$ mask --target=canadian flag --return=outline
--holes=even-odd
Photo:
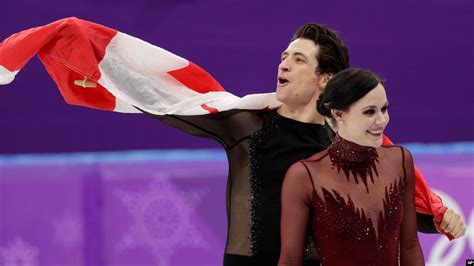
[[[33,56],[37,54],[58,87],[66,103],[105,110],[130,113],[139,112],[135,107],[154,114],[200,115],[233,109],[272,109],[281,105],[276,99],[274,93],[249,95],[241,98],[229,93],[207,72],[191,62],[168,51],[126,34],[99,24],[71,17],[59,20],[44,26],[29,29],[12,35],[0,43],[0,84],[7,84],[13,81],[20,70]]]

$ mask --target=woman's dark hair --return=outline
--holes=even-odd
[[[321,93],[317,102],[317,111],[324,116],[328,117],[332,117],[331,110],[332,109],[347,111],[352,104],[363,97],[377,86],[378,84],[383,82],[377,75],[366,69],[352,68],[341,71],[333,76],[328,83],[323,93]]]
[[[322,24],[308,23],[301,26],[295,33],[291,41],[301,38],[302,39],[307,39],[312,41],[319,47],[319,51],[316,56],[318,64],[316,71],[321,74],[335,74],[344,69],[349,68],[349,53],[347,48],[335,31]]]

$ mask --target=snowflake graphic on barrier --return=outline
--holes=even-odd
[[[61,245],[66,248],[75,248],[81,245],[83,241],[83,226],[82,221],[79,215],[74,215],[68,212],[63,214],[60,218],[55,220],[53,224],[53,238],[55,242]]]
[[[166,178],[162,176],[156,176],[146,193],[135,192],[125,192],[117,189],[115,193],[125,206],[133,217],[134,222],[128,233],[123,236],[120,242],[116,246],[118,250],[122,250],[137,247],[146,247],[151,251],[158,265],[163,266],[169,265],[170,258],[177,249],[183,247],[196,247],[205,249],[209,247],[209,243],[204,239],[201,232],[193,220],[195,217],[195,207],[206,193],[203,189],[185,193],[179,190]]]
[[[6,246],[0,249],[0,256],[3,260],[3,266],[34,266],[38,265],[38,250],[36,247],[32,246],[27,243],[22,239],[20,237],[16,237],[15,240]]]

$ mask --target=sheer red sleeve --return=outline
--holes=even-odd
[[[406,187],[403,206],[404,208],[403,219],[401,223],[400,234],[400,262],[402,266],[412,266],[424,265],[424,260],[421,248],[419,242],[416,229],[417,228],[416,224],[415,197],[415,177],[412,157],[409,151],[403,148],[402,147],[403,159],[403,163],[405,178],[405,183]]]
[[[278,266],[288,265],[297,266],[302,265],[304,255],[305,239],[306,233],[308,226],[309,218],[311,214],[311,199],[314,192],[313,186],[307,169],[303,162],[297,162],[290,167],[285,177],[282,189],[281,206],[282,210],[281,217],[281,251]]]

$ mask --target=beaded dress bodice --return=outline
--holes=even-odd
[[[399,265],[400,259],[400,241],[412,238],[416,239],[416,214],[414,209],[413,190],[413,166],[408,151],[398,146],[376,148],[361,146],[337,136],[334,143],[326,150],[300,162],[305,171],[289,171],[286,178],[294,178],[295,173],[304,174],[310,181],[311,193],[308,197],[308,204],[312,210],[309,221],[315,243],[323,265]],[[284,192],[293,189],[304,191],[295,181],[295,188],[284,188]],[[283,186],[293,183],[289,182]]]

